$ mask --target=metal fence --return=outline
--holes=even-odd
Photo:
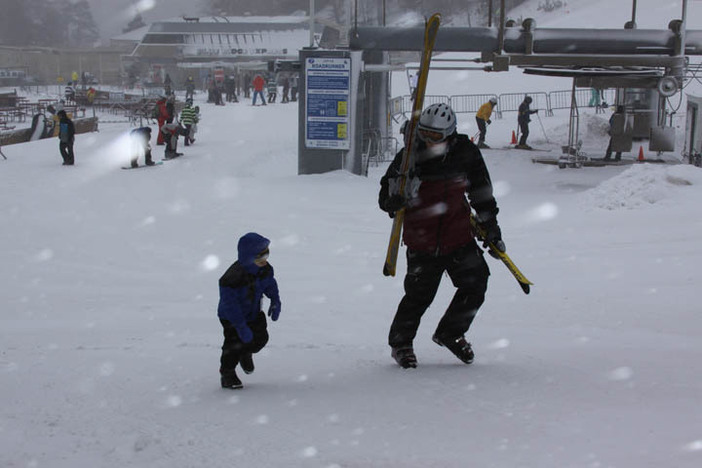
[[[498,106],[501,112],[517,112],[521,104],[524,100],[525,96],[529,96],[533,99],[529,109],[537,109],[545,111],[544,115],[549,116],[553,116],[552,108],[550,104],[549,94],[542,92],[529,92],[527,93],[508,93],[499,95]]]
[[[501,108],[499,105],[499,97],[494,94],[474,94],[470,95],[454,95],[450,97],[450,104],[455,113],[477,113],[480,107],[481,106],[492,98],[498,99],[498,106],[493,110],[497,118],[501,118]]]
[[[441,103],[445,103],[451,105],[451,97],[447,95],[425,95],[424,100],[424,107],[434,104]],[[403,114],[408,114],[411,112],[413,103],[411,95],[405,95],[401,97],[402,101],[401,108]]]
[[[613,103],[615,98],[615,90],[609,89],[598,91],[600,94],[599,103],[597,98],[593,96],[591,89],[576,89],[576,100],[578,107],[594,107],[607,103]],[[569,109],[571,106],[571,90],[562,90],[549,92],[549,97],[551,109]]]
[[[494,94],[447,95],[425,95],[425,106],[437,103],[448,103],[456,113],[477,113],[479,107],[493,97],[498,98],[498,104],[494,111],[496,118],[502,118],[502,112],[517,112],[520,104],[527,95],[532,97],[531,109],[543,110],[543,115],[552,117],[554,109],[569,109],[571,105],[571,96],[572,90],[560,90],[548,92],[508,93],[498,95]],[[598,113],[605,111],[607,103],[612,104],[615,99],[616,91],[612,89],[601,90],[599,106],[590,89],[576,89],[576,102],[579,108],[594,107]],[[390,99],[391,116],[395,118],[400,115],[407,118],[412,108],[412,100],[410,94]]]

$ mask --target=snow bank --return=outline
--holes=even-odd
[[[687,198],[691,197],[696,198],[702,196],[702,170],[691,165],[665,166],[654,164],[637,164],[620,174],[603,182],[595,188],[583,193],[582,198],[583,205],[594,209],[615,210],[625,209],[630,210],[645,208],[655,204],[674,203],[681,197]]]

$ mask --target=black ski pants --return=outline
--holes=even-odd
[[[603,158],[608,160],[611,159],[612,153],[612,138],[610,137],[609,143],[607,149],[606,148],[605,158]],[[622,152],[616,152],[615,157],[615,161],[619,161],[621,160]]]
[[[435,298],[443,273],[447,272],[457,290],[451,302],[437,326],[435,333],[442,341],[454,339],[462,336],[468,331],[479,308],[483,303],[490,273],[482,251],[474,241],[472,243],[447,255],[438,256],[407,250],[408,270],[404,280],[405,295],[400,303],[389,332],[389,345],[394,348],[411,346],[416,335],[422,316]]]
[[[479,131],[479,138],[478,145],[484,143],[486,137],[487,127],[486,121],[480,118],[476,117],[476,121]]]
[[[529,135],[529,122],[519,122],[520,132],[521,134],[519,142],[519,145],[526,145],[527,143],[527,139]]]
[[[265,347],[269,339],[269,335],[267,331],[267,321],[264,312],[260,312],[253,321],[247,323],[253,333],[253,340],[249,343],[242,342],[234,326],[228,320],[220,319],[223,328],[224,340],[220,362],[220,374],[234,373],[236,366],[239,364],[241,356],[246,353],[256,353]]]
[[[73,165],[74,163],[73,141],[68,142],[60,142],[59,145],[60,153],[63,159],[65,165]]]

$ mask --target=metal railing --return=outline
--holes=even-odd
[[[469,95],[454,95],[450,97],[450,104],[455,113],[477,113],[480,107],[492,98],[498,99],[498,105],[493,110],[497,118],[501,118],[501,106],[499,106],[499,97],[494,94],[473,94]]]
[[[615,99],[615,90],[611,89],[608,89],[600,91],[600,96],[599,103],[596,97],[594,97],[592,91],[589,89],[576,89],[576,100],[578,107],[595,107],[599,104],[601,108],[604,103],[613,103]],[[558,91],[553,91],[548,93],[551,107],[551,109],[569,109],[571,106],[571,90],[562,90]]]
[[[553,114],[548,92],[528,92],[526,93],[508,93],[499,95],[498,106],[501,112],[517,112],[521,104],[524,100],[525,96],[529,96],[532,98],[531,109],[543,109],[546,116],[552,116]]]
[[[435,103],[448,103],[456,113],[477,113],[481,105],[493,97],[498,99],[498,104],[494,111],[497,119],[502,118],[504,112],[517,112],[525,96],[531,96],[533,101],[530,108],[542,110],[544,116],[553,116],[553,109],[571,109],[571,90],[558,90],[549,92],[536,92],[495,94],[443,95],[425,95],[425,107]],[[614,102],[616,91],[612,89],[606,89],[601,91],[599,107],[593,97],[590,89],[576,89],[576,100],[578,107],[595,107],[597,113],[605,112],[606,102],[610,105]],[[390,99],[389,106],[391,114],[394,119],[401,115],[407,118],[412,108],[412,100],[410,95],[405,95]]]

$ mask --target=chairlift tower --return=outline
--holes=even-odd
[[[487,72],[506,71],[516,66],[528,74],[565,77],[573,79],[573,88],[624,89],[638,89],[651,90],[659,95],[659,104],[651,124],[649,150],[654,151],[673,151],[665,104],[667,98],[681,91],[688,64],[688,56],[702,55],[702,30],[688,30],[686,26],[687,0],[682,0],[682,18],[670,20],[668,30],[636,29],[636,0],[632,0],[632,16],[621,29],[538,28],[534,19],[526,19],[519,25],[509,26],[505,16],[505,0],[500,0],[500,15],[495,27],[441,27],[435,45],[434,52],[474,52],[479,56],[474,59],[471,69],[479,68]],[[365,57],[367,52],[421,51],[423,27],[404,28],[375,26],[353,26],[349,32],[349,49],[363,52]],[[387,132],[387,125],[377,119],[368,117],[374,112],[364,102],[387,102],[389,97],[382,87],[370,90],[364,87],[363,92],[372,92],[357,108],[363,115],[358,119],[363,125],[355,130],[363,133],[378,129]],[[565,162],[575,165],[584,155],[580,152],[578,136],[579,113],[576,102],[571,102],[569,141],[563,147],[568,158]],[[386,73],[393,68],[389,63],[373,64],[374,70],[362,65],[361,83],[372,73]],[[634,113],[634,119],[643,121],[644,111]]]

